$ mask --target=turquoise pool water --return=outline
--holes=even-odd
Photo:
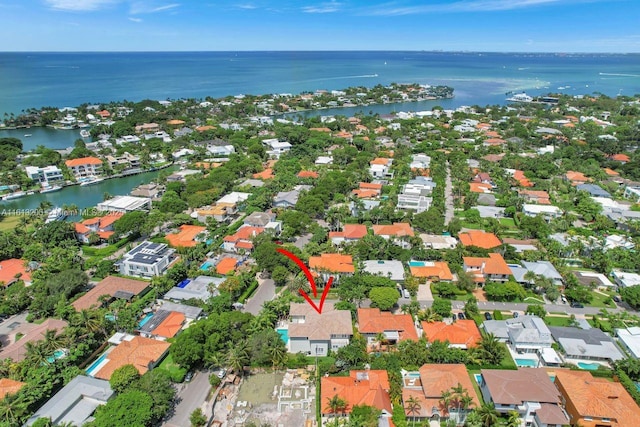
[[[636,382],[635,385],[638,391],[640,392],[640,382]]]
[[[53,354],[52,356],[47,357],[47,361],[50,363],[52,363],[56,360],[61,358],[65,356],[66,354],[64,350],[56,350]]]
[[[423,261],[409,261],[408,265],[412,267],[421,267],[425,266],[425,262]]]
[[[276,330],[285,344],[288,344],[289,339],[288,334],[288,329],[286,328],[278,328]]]
[[[420,378],[420,373],[418,372],[410,372],[405,376],[412,378]]]
[[[482,375],[480,374],[474,374],[474,377],[476,381],[479,385],[482,383]]]
[[[143,327],[151,318],[155,314],[151,313],[147,313],[143,319],[142,318],[138,324],[139,329],[140,328]]]
[[[517,366],[520,367],[535,367],[537,366],[537,362],[535,360],[529,359],[514,359]]]
[[[577,363],[578,367],[585,370],[597,370],[601,365],[597,363],[586,363],[581,362]]]
[[[106,359],[107,355],[106,353],[103,353],[100,357],[89,366],[90,367],[86,369],[87,376],[88,375],[93,377],[94,375],[97,371],[100,364]]]
[[[549,377],[552,382],[556,382],[555,381],[556,376],[554,375],[550,375]]]
[[[209,270],[212,266],[212,263],[210,261],[206,261],[201,265],[200,270],[205,271]]]

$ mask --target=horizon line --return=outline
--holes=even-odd
[[[50,53],[54,54],[79,53],[168,53],[292,53],[296,52],[311,53],[318,53],[322,52],[326,53],[335,52],[345,53],[352,52],[373,52],[386,53],[384,52],[397,53],[407,52],[416,53],[452,53],[475,54],[536,54],[559,55],[640,55],[640,51],[636,52],[598,52],[576,51],[503,51],[481,50],[450,50],[434,49],[428,50],[422,49],[418,50],[414,49],[404,50],[370,49],[336,49],[296,50],[292,49],[272,50],[244,50],[239,50],[94,50],[96,51],[89,50],[67,51],[63,50],[57,51],[33,50],[0,51],[0,54],[31,53],[36,53],[43,54]]]

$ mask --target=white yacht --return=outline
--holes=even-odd
[[[3,199],[4,200],[11,200],[20,198],[26,196],[27,193],[23,191],[17,191],[4,196]]]
[[[90,137],[90,133],[86,129],[82,129],[80,132],[80,136],[83,138],[88,138]]]
[[[507,101],[513,102],[517,102],[528,103],[533,102],[533,98],[525,93],[521,93],[515,94],[511,97],[506,99],[508,100]]]
[[[94,177],[96,176],[92,177],[91,177],[80,184],[80,186],[87,186],[96,184],[100,182],[104,181],[104,178]]]
[[[62,189],[64,187],[57,185],[53,185],[55,186],[46,185],[48,186],[43,186],[43,187],[40,191],[41,195],[43,193],[48,193],[58,191]]]
[[[56,207],[50,211],[45,221],[45,225],[46,224],[56,221],[61,221],[65,219],[66,215],[63,209],[59,207]]]

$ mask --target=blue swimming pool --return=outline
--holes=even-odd
[[[201,265],[200,270],[205,271],[209,270],[213,265],[212,264],[210,261],[206,261]]]
[[[425,266],[425,262],[423,261],[409,261],[408,265],[411,267],[423,267]]]
[[[479,385],[482,383],[482,375],[480,374],[474,374],[474,377],[476,381]]]
[[[140,328],[144,326],[151,318],[155,314],[151,313],[147,313],[144,318],[143,318],[139,321],[138,326]]]
[[[280,328],[276,329],[277,332],[286,345],[287,344],[288,344],[289,339],[288,334],[288,329],[286,328]]]
[[[189,279],[185,279],[176,285],[176,287],[180,288],[184,288],[189,284],[191,280]]]
[[[537,367],[538,363],[534,360],[530,359],[516,359],[518,358],[514,359],[517,366],[520,367]]]
[[[52,356],[47,357],[47,361],[50,363],[53,363],[54,361],[63,357],[67,354],[66,353],[64,350],[59,349],[54,352]]]
[[[98,370],[102,366],[99,366],[103,363],[106,358],[107,354],[103,353],[100,357],[89,366],[86,370],[87,375],[91,376],[93,377]]]
[[[578,367],[585,370],[597,370],[601,365],[597,363],[588,363],[581,362],[577,363]]]
[[[420,373],[418,372],[408,372],[406,376],[412,378],[420,378]]]

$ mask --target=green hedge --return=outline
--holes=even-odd
[[[87,245],[83,245],[82,248],[83,254],[86,256],[99,256],[104,257],[109,256],[116,252],[119,249],[125,246],[129,241],[129,237],[124,238],[113,244],[103,248],[95,248],[91,246]]]
[[[258,287],[259,283],[255,280],[253,280],[249,287],[241,294],[238,300],[240,302],[244,304],[247,298],[248,299]]]
[[[616,373],[620,382],[625,388],[629,393],[636,403],[640,405],[640,393],[637,388],[635,383],[631,379],[622,369],[616,369],[615,373]]]

